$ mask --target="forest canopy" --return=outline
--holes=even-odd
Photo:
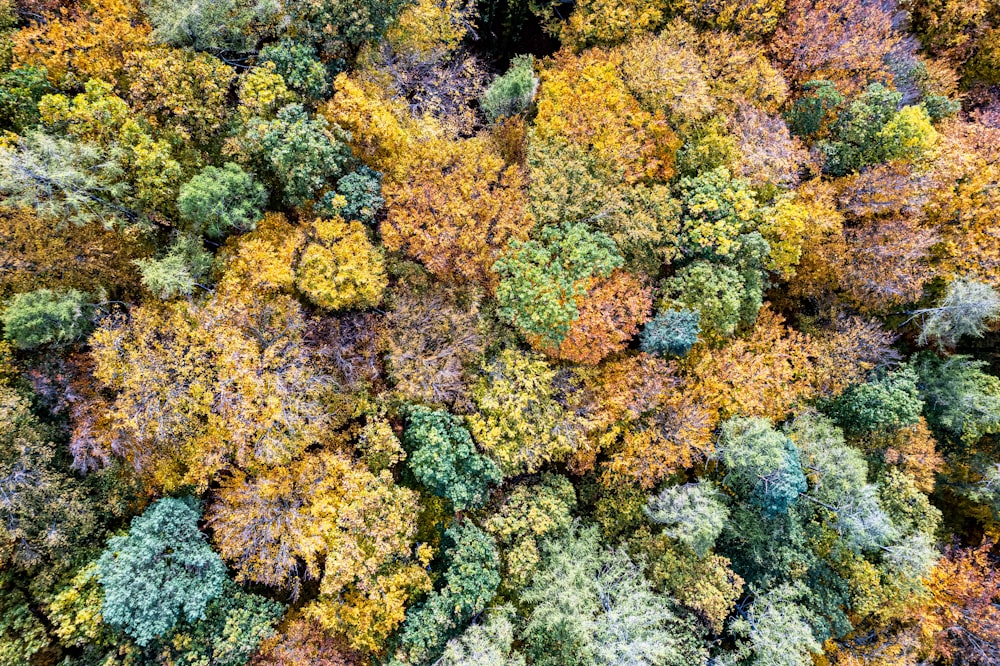
[[[1000,653],[1000,4],[978,0],[0,0],[0,666],[997,666]]]

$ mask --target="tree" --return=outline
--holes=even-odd
[[[274,119],[252,118],[247,122],[241,134],[229,143],[227,151],[275,185],[285,204],[296,206],[318,197],[330,180],[334,180],[347,172],[352,157],[346,142],[349,135],[338,126],[330,123],[322,116],[311,118],[301,104],[288,104],[279,110]]]
[[[228,112],[227,97],[235,72],[230,66],[210,54],[181,49],[155,48],[133,53],[126,63],[126,73],[130,81],[129,98],[135,111],[141,114],[156,128],[176,132],[181,140],[191,141],[200,146],[211,145],[217,141],[227,119]]]
[[[75,479],[58,466],[57,447],[49,439],[46,429],[31,412],[27,401],[6,385],[0,385],[0,495],[3,499],[0,505],[0,563],[8,572],[35,572],[46,570],[55,573],[62,572],[88,538],[93,538],[97,525],[94,507]]]
[[[10,70],[0,74],[0,120],[8,127],[19,133],[37,123],[40,118],[38,103],[46,92],[51,91],[44,68],[28,66]]]
[[[318,578],[320,595],[306,606],[305,613],[333,634],[342,636],[353,649],[374,652],[380,650],[386,637],[403,622],[405,607],[412,596],[431,587],[424,567],[431,556],[424,548],[414,549],[413,539],[416,531],[417,497],[413,491],[394,485],[388,470],[375,475],[340,453],[322,452],[307,455],[287,466],[276,466],[254,477],[237,475],[224,484],[207,517],[213,527],[221,555],[236,565],[238,579],[298,591],[301,580]]]
[[[491,289],[496,287],[495,263],[512,241],[525,241],[533,223],[524,210],[524,173],[519,165],[507,164],[484,138],[473,138],[461,141],[432,140],[423,144],[411,157],[414,161],[404,180],[386,183],[385,194],[388,213],[381,227],[382,239],[390,251],[400,251],[421,261],[436,276],[452,283],[461,283],[471,280]]]
[[[721,264],[705,261],[698,261],[684,267],[665,282],[665,287],[671,301],[684,310],[696,312],[698,316],[699,328],[703,324],[706,334],[719,338],[728,337],[734,334],[740,322],[741,307],[746,296],[744,280],[736,270]]]
[[[533,606],[524,630],[525,649],[534,663],[549,666],[563,664],[606,665],[626,663],[675,665],[705,663],[707,657],[695,625],[675,612],[669,599],[652,591],[640,570],[623,550],[607,550],[599,543],[597,530],[575,528],[562,537],[547,544],[544,564],[534,575],[530,587],[521,595],[522,601]]]
[[[499,484],[502,478],[499,468],[489,459],[478,453],[469,433],[458,418],[444,411],[434,411],[421,406],[412,406],[407,411],[407,427],[404,433],[404,443],[411,451],[407,461],[416,478],[435,494],[449,499],[457,512],[481,506],[487,498],[490,485]]]
[[[515,326],[534,344],[542,348],[557,346],[563,342],[579,314],[576,300],[585,296],[590,278],[606,277],[624,261],[611,239],[601,232],[590,231],[583,223],[542,228],[538,240],[512,241],[507,254],[497,261],[493,269],[501,277],[497,288],[498,314]]]
[[[247,6],[231,0],[205,5],[184,0],[145,0],[143,8],[153,28],[152,39],[176,47],[190,47],[196,50],[229,51],[242,52],[251,49],[256,41],[254,33],[255,24],[270,22],[273,18],[274,7],[264,2]]]
[[[326,214],[327,210],[330,214],[352,220],[356,219],[366,224],[373,222],[376,216],[386,203],[382,195],[382,174],[365,166],[361,166],[338,180],[335,194],[331,191],[324,195],[314,208],[317,213]]]
[[[498,555],[493,537],[485,533],[471,523],[457,523],[444,532],[443,543],[446,548],[444,579],[444,586],[432,592],[428,598],[408,611],[407,619],[402,628],[401,642],[409,663],[429,663],[440,655],[447,641],[472,617],[482,612],[495,594],[500,582]]]
[[[500,547],[502,567],[502,584],[505,590],[519,591],[529,580],[541,561],[541,545],[547,539],[557,537],[569,530],[577,504],[574,487],[566,477],[545,472],[536,480],[523,482],[514,487],[492,515],[484,521],[483,528],[495,537]]]
[[[766,419],[737,417],[722,423],[717,455],[727,470],[723,483],[748,498],[751,503],[763,509],[766,515],[774,516],[786,513],[808,487],[806,477],[802,474],[798,449],[789,438],[775,431]]]
[[[924,108],[917,106],[906,106],[897,111],[902,95],[873,82],[841,112],[831,126],[831,139],[819,145],[825,156],[824,170],[832,175],[841,176],[856,172],[869,165],[895,160],[914,160],[924,156],[935,147],[939,137]]]
[[[912,369],[906,368],[881,374],[868,382],[850,387],[832,406],[831,412],[838,423],[849,435],[863,434],[867,432],[890,433],[917,423],[923,406],[917,384],[917,376]]]
[[[655,523],[667,526],[663,533],[685,544],[700,557],[704,557],[722,531],[729,513],[716,488],[710,481],[701,481],[697,483],[669,487],[650,499],[645,511],[647,516]]]
[[[811,138],[825,132],[836,117],[836,111],[845,100],[834,82],[826,80],[811,80],[802,84],[802,94],[793,102],[791,107],[786,114],[789,130],[794,134],[803,138]]]
[[[180,187],[177,202],[177,208],[183,221],[191,225],[191,232],[202,233],[212,238],[220,238],[233,231],[238,232],[252,231],[262,215],[266,199],[266,190],[261,184],[257,183],[252,175],[245,172],[236,164],[228,162],[221,168],[208,166]]]
[[[207,604],[203,618],[193,622],[180,622],[173,633],[161,639],[153,646],[161,663],[204,663],[221,666],[246,666],[261,643],[274,635],[277,625],[285,611],[284,605],[256,594],[245,592],[226,578],[221,593]]]
[[[480,107],[490,122],[495,123],[505,117],[510,117],[528,110],[534,99],[539,81],[534,72],[534,58],[529,54],[513,58],[506,73],[496,78],[480,99]]]
[[[935,652],[945,659],[960,659],[966,663],[985,666],[1000,657],[998,650],[1000,634],[1000,613],[995,602],[1000,596],[1000,576],[990,561],[988,553],[993,544],[987,540],[977,548],[949,548],[929,578],[928,584],[932,595],[928,620],[933,623],[929,629],[935,630]]]
[[[290,39],[284,38],[276,42],[268,44],[260,50],[258,61],[274,63],[275,71],[289,88],[309,99],[320,100],[330,87],[326,68],[318,58],[316,50],[312,45]]]
[[[209,275],[215,265],[214,258],[205,250],[201,238],[181,233],[174,240],[168,248],[166,254],[159,259],[146,258],[133,261],[140,271],[142,283],[148,290],[162,299],[168,300],[177,296],[192,296],[196,286],[208,290],[202,283]]]
[[[71,343],[84,336],[92,325],[92,307],[85,294],[73,289],[60,292],[47,289],[39,289],[34,291],[17,294],[8,303],[2,314],[5,336],[20,348],[29,349],[42,345]]]
[[[792,82],[800,84],[812,80],[828,80],[833,82],[844,92],[849,94],[864,87],[868,82],[891,78],[885,61],[899,40],[893,23],[894,7],[884,2],[861,0],[833,3],[822,0],[791,0],[771,45],[772,51]]]
[[[759,214],[757,202],[749,182],[743,179],[733,178],[725,167],[720,167],[694,177],[683,177],[678,184],[678,194],[682,204],[682,217],[681,236],[677,241],[684,256],[713,258],[734,256],[741,248],[740,237],[756,228]]]
[[[460,412],[466,411],[471,403],[472,363],[483,353],[486,341],[479,331],[479,298],[450,289],[442,288],[428,291],[400,290],[387,299],[393,304],[379,342],[386,355],[387,373],[394,383],[394,390],[408,401],[457,406]]]
[[[151,45],[149,37],[150,29],[141,16],[137,5],[123,0],[98,0],[77,13],[60,12],[51,14],[48,20],[28,26],[14,35],[13,57],[17,66],[38,66],[46,68],[50,82],[64,89],[71,89],[95,78],[120,80],[124,78],[125,61],[130,53],[144,49]]]
[[[927,419],[932,427],[966,446],[973,446],[983,435],[1000,433],[1000,379],[982,371],[987,363],[957,354],[943,359],[925,352],[914,358],[914,367],[920,396],[924,402]]]
[[[499,606],[488,610],[484,621],[470,625],[463,633],[447,643],[443,655],[436,663],[440,666],[524,666],[525,658],[513,649],[514,637],[514,627],[512,623],[513,609],[509,606]]]
[[[507,349],[485,367],[485,372],[472,394],[479,410],[468,417],[469,427],[475,439],[499,464],[505,477],[538,471],[545,463],[562,461],[576,448],[578,435],[574,430],[571,418],[556,401],[553,381],[556,374],[541,358],[512,349]]]
[[[130,188],[122,179],[121,166],[114,153],[109,154],[93,144],[76,143],[33,130],[15,144],[0,147],[0,190],[5,196],[5,207],[25,207],[34,209],[37,215],[56,224],[70,223],[78,225],[99,221],[109,228],[138,221],[138,214],[120,203],[127,196]]]
[[[653,319],[646,324],[640,338],[640,344],[643,351],[650,354],[657,354],[663,356],[685,356],[697,341],[701,330],[700,322],[701,314],[699,310],[677,309],[663,309],[656,314]]]
[[[807,666],[813,662],[810,653],[817,654],[822,652],[821,644],[815,639],[811,625],[813,618],[808,609],[801,603],[806,591],[801,585],[786,584],[762,593],[756,593],[753,602],[741,616],[731,624],[731,631],[738,636],[746,637],[747,641],[738,645],[736,654],[743,659],[752,657],[753,663],[766,664],[770,666]]]
[[[125,631],[142,647],[170,631],[181,618],[192,621],[204,618],[207,604],[222,592],[226,570],[220,558],[210,548],[197,526],[200,514],[183,500],[164,499],[156,502],[143,514],[133,520],[128,536],[112,536],[97,563],[99,577],[104,593],[102,616],[106,622]]]
[[[347,649],[336,639],[330,636],[314,621],[299,618],[292,621],[281,634],[264,642],[260,650],[251,663],[255,666],[296,666],[300,664],[310,664],[314,666],[355,666],[359,663],[356,655]]]
[[[578,57],[564,50],[559,53],[550,67],[542,70],[533,137],[541,141],[565,142],[583,148],[608,167],[622,171],[629,182],[641,180],[666,181],[674,174],[674,158],[679,141],[667,124],[662,114],[645,111],[628,89],[619,71],[620,57],[594,48]]]
[[[97,385],[110,394],[108,427],[93,434],[105,447],[130,462],[152,487],[174,489],[188,484],[205,488],[222,469],[250,469],[289,461],[309,445],[320,440],[328,415],[318,399],[329,378],[316,371],[302,339],[304,324],[299,306],[288,297],[254,293],[243,296],[221,288],[209,302],[199,304],[180,302],[131,309],[129,319],[110,318],[91,337]]]
[[[317,219],[312,226],[311,242],[306,245],[296,270],[296,286],[311,301],[321,307],[332,310],[367,307],[378,304],[387,285],[383,258],[381,252],[370,242],[362,224],[355,220],[347,223],[338,217],[331,220]]]
[[[545,353],[556,358],[582,364],[595,365],[608,355],[622,351],[647,319],[652,306],[651,290],[638,278],[619,269],[602,279],[593,280],[592,285],[585,295],[578,299],[578,316],[571,325],[565,337],[556,349],[544,349]]]
[[[290,32],[299,36],[302,41],[317,45],[327,59],[349,56],[366,43],[378,41],[392,22],[408,4],[405,0],[392,0],[388,2],[368,0],[358,3],[347,2],[343,0],[297,0],[287,8]]]
[[[1000,318],[1000,294],[992,287],[986,283],[964,279],[950,281],[944,296],[936,307],[916,311],[912,316],[921,318],[921,332],[917,342],[925,344],[932,339],[941,347],[954,347],[963,336],[981,337],[990,326]]]

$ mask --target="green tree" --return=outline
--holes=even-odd
[[[218,0],[208,3],[191,0],[143,0],[143,8],[153,28],[153,38],[157,41],[176,47],[188,47],[199,50],[243,52],[253,48],[256,40],[253,31],[254,24],[264,23],[273,18],[277,7],[275,3],[263,1],[246,3],[235,0]]]
[[[468,431],[462,424],[461,420],[445,411],[433,410],[420,406],[412,406],[406,415],[408,421],[403,440],[410,452],[407,462],[415,477],[436,495],[449,499],[457,512],[481,506],[487,498],[490,485],[500,484],[502,477],[500,470],[492,460],[478,453]]]
[[[919,393],[925,403],[925,414],[931,426],[964,445],[971,446],[985,435],[1000,433],[1000,379],[982,371],[988,363],[961,355],[955,355],[943,359],[928,353],[922,353],[914,360],[913,365],[918,378]]]
[[[755,229],[759,221],[760,214],[759,205],[749,180],[732,176],[727,168],[719,167],[693,177],[682,178],[677,185],[677,193],[682,205],[681,232],[677,241],[682,255],[691,257],[719,258],[735,256],[741,251],[741,236]]]
[[[480,106],[489,121],[493,123],[502,118],[514,116],[527,110],[532,103],[539,81],[534,72],[534,60],[532,55],[521,55],[513,58],[506,73],[497,77],[480,98]]]
[[[286,609],[282,604],[253,593],[246,592],[226,578],[220,594],[207,603],[203,619],[180,622],[175,631],[152,644],[147,652],[157,655],[162,663],[170,663],[179,666],[246,666],[263,641],[276,635],[276,627]]]
[[[525,666],[524,657],[512,648],[515,637],[513,621],[514,609],[509,606],[501,606],[488,609],[484,621],[470,626],[460,635],[449,641],[441,658],[436,662],[436,666]]]
[[[727,468],[723,483],[749,499],[751,503],[763,509],[766,516],[775,516],[786,513],[808,487],[807,481],[801,469],[798,450],[792,441],[785,435],[774,430],[767,419],[736,417],[722,423],[716,455]]]
[[[314,44],[327,56],[324,60],[332,58],[346,58],[364,44],[379,40],[393,21],[412,0],[294,0],[287,7],[290,23],[288,31],[302,41]]]
[[[701,313],[697,310],[667,308],[658,312],[654,318],[647,323],[640,336],[640,348],[646,353],[664,356],[685,356],[696,342],[701,331],[700,321]]]
[[[57,465],[57,447],[47,438],[45,428],[31,412],[27,401],[6,385],[0,385],[0,519],[0,568],[36,572],[42,567],[49,573],[57,573],[65,567],[93,535],[97,526],[96,513],[79,483]]]
[[[729,516],[729,512],[719,491],[711,481],[699,481],[701,482],[669,487],[650,499],[645,510],[650,520],[658,524],[664,525],[664,533],[688,546],[700,557],[704,557],[711,548],[722,531]]]
[[[409,663],[429,663],[438,657],[447,641],[474,615],[483,611],[494,596],[500,583],[498,555],[494,539],[469,521],[451,526],[444,534],[446,568],[443,574],[444,586],[430,594],[426,600],[410,609],[402,629],[401,641]]]
[[[315,213],[326,216],[340,216],[346,219],[359,221],[368,224],[373,222],[377,214],[385,204],[381,189],[383,174],[362,165],[356,170],[342,177],[337,183],[336,190],[331,190],[324,195],[314,208]]]
[[[664,289],[670,300],[688,311],[697,312],[699,327],[703,326],[706,333],[719,337],[728,337],[734,333],[740,323],[744,299],[746,298],[746,283],[738,271],[729,266],[707,261],[697,261],[680,269],[676,274],[665,281]]]
[[[244,161],[275,184],[285,204],[296,206],[316,197],[322,189],[345,172],[351,160],[351,152],[346,142],[351,136],[336,125],[330,125],[322,115],[312,119],[301,104],[291,104],[280,109],[273,121],[254,117],[247,124],[234,151]]]
[[[591,230],[583,223],[544,227],[539,235],[539,240],[511,241],[508,251],[492,268],[501,277],[497,289],[498,313],[541,347],[557,347],[569,332],[571,323],[580,315],[576,301],[587,293],[589,278],[608,276],[616,268],[621,267],[624,261],[613,241],[605,234]]]
[[[835,83],[825,80],[815,80],[807,82],[802,86],[803,94],[795,100],[790,109],[785,115],[789,129],[793,134],[805,138],[814,137],[827,127],[834,117],[836,109],[843,103],[843,97],[837,89]]]
[[[922,406],[920,394],[917,387],[917,375],[911,368],[881,373],[868,382],[849,387],[831,406],[830,413],[849,436],[869,433],[879,433],[890,434],[902,428],[914,425],[920,417]]]
[[[813,618],[811,612],[800,602],[806,594],[805,587],[799,585],[783,585],[755,595],[753,603],[731,624],[730,629],[733,634],[748,639],[739,645],[736,655],[746,662],[761,666],[810,666],[813,662],[810,654],[819,654],[823,651],[820,642],[815,638],[811,625]]]
[[[185,501],[169,498],[158,501],[133,521],[128,536],[112,536],[97,563],[100,582],[104,591],[102,614],[105,622],[123,630],[143,646],[170,631],[181,618],[192,621],[204,618],[209,602],[221,594],[226,577],[225,566],[220,557],[211,550],[204,536],[198,529],[199,513]]]
[[[0,125],[16,132],[20,132],[38,123],[40,119],[38,103],[45,94],[51,91],[46,70],[41,67],[19,67],[0,73]]]
[[[12,145],[0,146],[0,194],[4,195],[3,207],[30,207],[42,218],[57,224],[70,223],[81,225],[99,221],[109,228],[139,221],[138,214],[120,203],[129,193],[129,186],[124,180],[119,154],[108,152],[93,144],[77,143],[32,130]]]
[[[211,238],[220,238],[231,232],[241,232],[252,231],[262,216],[267,194],[264,186],[256,182],[252,174],[247,173],[236,164],[227,161],[220,169],[209,165],[180,187],[177,202],[177,208],[182,220],[188,223],[192,232],[205,234]]]
[[[7,304],[0,319],[3,323],[5,336],[21,349],[30,349],[47,344],[66,344],[81,338],[92,326],[93,308],[85,294],[76,290],[55,291],[48,289],[39,289],[34,291],[17,294]]]
[[[329,88],[327,69],[317,56],[315,48],[311,45],[290,39],[283,39],[277,42],[269,44],[261,49],[258,57],[260,63],[269,62],[274,63],[276,72],[289,88],[309,99],[317,100],[322,98]]]
[[[930,122],[926,109],[918,106],[908,106],[897,111],[903,95],[878,83],[873,83],[844,109],[831,126],[831,139],[820,143],[820,150],[825,156],[824,171],[836,177],[856,172],[866,166],[896,159],[913,159],[919,157],[932,147],[937,139],[937,134]]]
[[[159,259],[146,258],[134,260],[134,264],[138,267],[143,285],[152,293],[165,300],[180,296],[190,296],[198,285],[207,290],[202,283],[210,274],[214,266],[214,257],[205,249],[201,237],[181,233],[173,241],[163,256]]]

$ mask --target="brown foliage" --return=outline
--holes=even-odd
[[[584,296],[577,299],[578,317],[571,325],[568,333],[556,350],[543,350],[558,359],[589,365],[596,365],[607,355],[623,350],[650,316],[652,308],[651,289],[638,278],[619,269],[606,278],[596,280]]]
[[[387,316],[387,324],[380,338],[380,346],[385,352],[390,374],[394,381],[396,391],[405,399],[410,401],[458,406],[464,410],[470,407],[469,380],[465,368],[482,353],[485,345],[478,331],[478,299],[447,288],[438,288],[424,293],[406,290],[396,293],[393,310]]]
[[[355,666],[361,663],[357,655],[344,647],[341,642],[328,635],[315,621],[300,618],[294,620],[277,636],[265,642],[258,653],[251,662],[251,666]]]
[[[469,280],[493,288],[498,278],[490,269],[513,237],[524,241],[532,225],[532,219],[525,213],[524,174],[521,167],[508,164],[495,152],[487,139],[477,137],[462,141],[432,140],[422,144],[406,177],[400,182],[387,182],[384,189],[389,214],[381,226],[382,239],[389,250],[402,252],[421,261],[436,277],[459,284]]]
[[[788,10],[771,44],[773,55],[784,69],[789,80],[798,85],[813,79],[833,80],[844,94],[850,94],[861,89],[871,81],[891,78],[885,59],[898,40],[893,25],[895,3],[891,0],[790,0]]]

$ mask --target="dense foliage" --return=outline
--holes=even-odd
[[[1000,8],[984,0],[0,0],[0,666],[996,666],[1000,653]]]

